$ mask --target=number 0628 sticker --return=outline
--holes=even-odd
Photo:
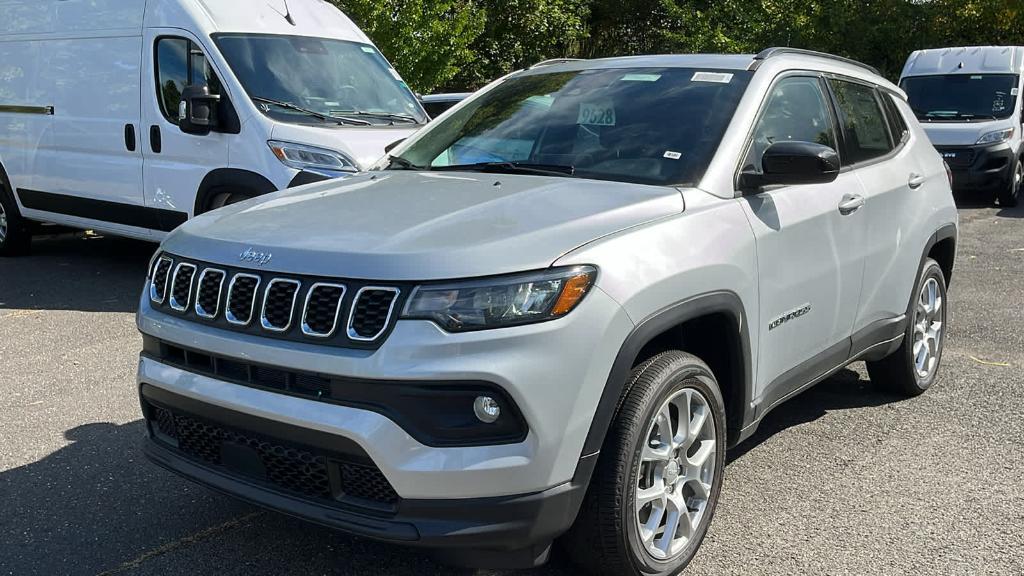
[[[614,106],[611,101],[603,101],[601,102],[594,102],[582,103],[580,106],[577,124],[581,125],[600,126],[616,126],[616,115]]]

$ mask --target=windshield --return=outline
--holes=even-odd
[[[964,74],[950,75],[909,77],[902,80],[902,86],[919,120],[935,122],[942,121],[961,121],[1003,119],[1012,116],[1018,94],[1018,79],[1017,75],[1001,74],[974,75]]]
[[[426,116],[413,93],[378,51],[371,45],[339,40],[292,36],[219,34],[214,36],[216,44],[246,91],[264,113],[280,121],[311,124],[324,123],[362,125],[404,125],[426,123]]]
[[[678,68],[639,68],[635,69],[596,69],[567,72],[530,73],[509,79],[476,99],[423,135],[390,164],[389,168],[444,170],[482,170],[570,176],[650,184],[693,185],[702,177],[750,79],[750,72],[701,70]]]

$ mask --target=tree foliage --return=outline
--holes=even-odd
[[[828,52],[868,62],[895,80],[910,52],[917,49],[952,46],[1024,44],[1024,0],[439,0],[333,0],[368,32],[416,90],[474,89],[512,70],[554,57],[598,57],[635,54],[704,52],[755,53],[768,46],[791,46]]]

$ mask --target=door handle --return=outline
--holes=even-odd
[[[865,204],[865,200],[863,196],[849,194],[844,196],[839,205],[839,212],[844,216],[852,214],[862,208]]]
[[[925,183],[926,179],[922,174],[911,173],[909,178],[908,185],[911,189],[917,189],[921,187]]]
[[[159,126],[153,125],[150,129],[150,140],[151,148],[152,152],[158,154],[162,152],[162,143],[161,132]]]
[[[125,145],[127,150],[130,152],[135,152],[137,147],[136,136],[135,128],[133,124],[126,124],[124,130]]]

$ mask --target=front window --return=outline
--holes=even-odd
[[[156,43],[156,65],[158,88],[158,100],[163,114],[169,122],[177,124],[182,93],[186,87],[196,85],[208,87],[211,94],[218,95],[222,92],[220,82],[198,45],[184,38],[176,37],[161,37]]]
[[[247,93],[264,113],[278,121],[307,124],[335,124],[365,126],[411,125],[424,123],[427,119],[415,96],[381,54],[371,45],[339,40],[292,36],[219,34],[214,36],[215,42]]]
[[[1007,119],[1013,114],[1018,94],[1018,76],[1008,74],[957,74],[946,75],[910,77],[903,79],[902,86],[907,93],[909,101],[919,120],[932,122]]]
[[[676,68],[637,68],[550,72],[537,71],[514,77],[487,92],[429,130],[391,163],[391,167],[438,170],[483,170],[556,175],[662,185],[693,185],[700,180],[713,156],[751,76],[750,72]]]

